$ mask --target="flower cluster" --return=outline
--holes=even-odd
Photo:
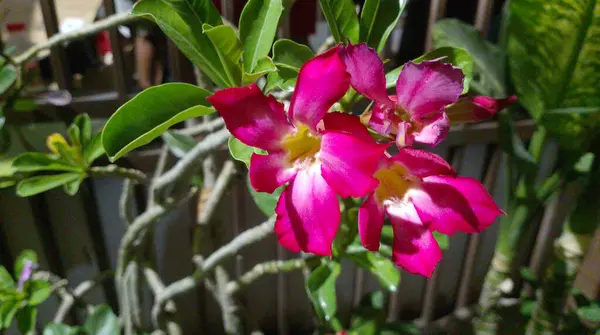
[[[286,185],[276,206],[277,217],[274,229],[281,244],[294,252],[302,251],[324,256],[332,255],[332,244],[339,226],[341,217],[338,197],[364,198],[358,218],[360,240],[366,249],[377,251],[385,215],[389,218],[394,229],[393,262],[411,272],[430,277],[441,256],[441,251],[432,234],[434,230],[448,235],[457,232],[476,233],[488,227],[502,212],[480,183],[472,178],[458,177],[450,165],[437,155],[410,147],[416,142],[436,145],[446,137],[451,122],[477,121],[489,117],[509,103],[511,99],[496,100],[488,97],[462,98],[464,74],[459,69],[438,60],[406,64],[399,75],[395,96],[387,96],[383,64],[376,52],[363,44],[336,47],[310,60],[301,68],[287,113],[283,105],[273,97],[264,95],[256,85],[221,90],[208,99],[221,115],[232,135],[248,145],[265,150],[267,154],[253,154],[250,163],[250,182],[257,191],[271,193],[280,186]],[[375,103],[373,109],[360,118],[349,114],[328,111],[351,87]],[[365,120],[371,129],[383,135],[395,135],[399,153],[392,157],[387,151],[392,143],[377,143],[361,120]]]

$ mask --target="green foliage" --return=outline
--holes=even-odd
[[[331,34],[337,43],[349,41],[356,44],[359,40],[359,22],[356,13],[356,6],[353,0],[319,0],[320,6],[329,26]]]
[[[475,28],[456,19],[444,19],[437,22],[433,31],[433,39],[435,48],[444,47],[449,47],[458,48],[466,50],[472,59],[474,76],[472,86],[478,93],[495,97],[504,97],[508,94],[506,74],[506,55],[503,50],[489,42],[484,40],[480,33]]]
[[[271,194],[263,192],[257,192],[251,185],[250,180],[248,177],[247,182],[248,189],[255,203],[260,210],[267,216],[271,216],[273,215],[279,198],[282,192],[283,192],[284,186],[278,188]]]
[[[594,0],[562,0],[549,2],[542,0],[515,0],[510,2],[510,18],[507,28],[507,50],[510,60],[510,73],[521,103],[535,119],[539,119],[547,110],[569,107],[591,107],[600,106],[600,59],[597,55],[600,49],[600,3]]]
[[[18,300],[10,299],[0,301],[0,330],[9,328],[15,316],[19,309],[19,305]]]
[[[275,42],[273,46],[273,61],[278,70],[277,72],[268,73],[267,82],[264,89],[265,92],[269,92],[274,89],[278,88],[284,91],[290,91],[294,88],[300,69],[305,62],[314,57],[314,53],[308,46],[286,39],[282,39]]]
[[[137,95],[118,109],[107,122],[102,133],[102,144],[110,159],[114,161],[130,151],[148,143],[160,135],[173,125],[190,118],[206,115],[214,112],[206,99],[211,93],[196,86],[183,83],[169,83],[147,89]]]
[[[17,71],[14,66],[10,65],[6,65],[4,66],[0,66],[0,96],[1,96],[13,86],[17,78]]]
[[[79,334],[79,329],[77,328],[73,328],[63,324],[59,324],[51,323],[44,328],[43,335],[75,335]]]
[[[306,280],[306,286],[308,294],[312,302],[315,311],[320,321],[336,331],[340,331],[342,328],[341,324],[335,315],[337,311],[336,292],[335,286],[337,278],[341,271],[341,267],[339,263],[333,261],[329,261],[320,265],[312,271]]]
[[[36,252],[32,250],[26,249],[28,250],[23,250],[18,256],[15,262],[14,274],[15,278],[19,278],[20,275],[28,262],[32,264],[37,264],[38,262],[38,258]]]
[[[365,42],[371,47],[376,49],[380,54],[383,49],[387,40],[397,23],[408,1],[406,0],[366,0],[363,7],[360,18],[360,41]]]
[[[86,320],[83,327],[89,335],[107,335],[120,334],[121,329],[118,318],[112,311],[108,306],[103,305],[95,308],[91,315]]]
[[[378,253],[365,250],[358,252],[347,253],[348,258],[354,262],[358,266],[370,272],[375,276],[382,287],[391,292],[396,291],[400,281],[400,272],[392,262],[390,259],[384,257]]]
[[[194,147],[197,143],[195,139],[190,136],[182,134],[172,131],[167,131],[161,135],[163,140],[172,154],[177,158],[181,158]]]
[[[16,315],[17,322],[19,331],[23,334],[26,334],[34,330],[36,323],[37,314],[37,310],[35,307],[27,305],[18,311]]]
[[[233,86],[240,86],[242,82],[242,68],[240,62],[243,50],[241,41],[240,41],[232,27],[223,25],[213,27],[207,24],[203,24],[203,31],[212,43],[217,53],[229,82],[233,84]]]
[[[229,150],[232,157],[233,158],[244,163],[248,168],[250,165],[250,160],[251,156],[254,152],[254,148],[243,143],[233,136],[229,138],[228,143]]]
[[[276,34],[279,19],[283,11],[282,0],[250,0],[245,6],[240,16],[239,31],[240,38],[243,44],[243,66],[246,73],[259,73],[265,69],[265,62]]]
[[[24,173],[28,172],[51,171],[55,171],[74,172],[81,171],[81,167],[75,166],[56,155],[51,155],[35,152],[27,152],[18,156],[13,160],[12,165],[15,172],[20,172]]]
[[[17,194],[22,197],[26,197],[42,193],[49,190],[78,180],[84,176],[83,174],[74,172],[72,173],[65,173],[53,175],[43,175],[31,177],[23,180],[18,183],[16,188]]]
[[[555,109],[546,112],[541,115],[539,122],[559,145],[565,149],[578,152],[587,151],[598,137],[600,130],[600,107],[573,107],[569,108]]]

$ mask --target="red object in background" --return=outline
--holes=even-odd
[[[26,24],[23,22],[16,22],[12,23],[7,23],[6,26],[7,31],[12,33],[17,32],[24,31],[26,28]]]
[[[102,57],[106,54],[112,51],[111,48],[110,43],[109,32],[107,31],[103,31],[95,35],[96,45],[96,49],[99,56]]]

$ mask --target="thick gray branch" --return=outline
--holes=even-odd
[[[287,272],[301,269],[308,264],[317,261],[317,256],[305,259],[301,258],[283,261],[281,260],[271,261],[257,264],[250,270],[244,274],[237,280],[229,283],[227,289],[230,294],[234,294],[267,274],[276,274],[282,272]]]
[[[235,163],[231,161],[225,162],[221,171],[207,200],[202,206],[202,211],[199,215],[198,220],[198,224],[208,224],[212,218],[212,217],[226,190],[230,182],[236,173]]]

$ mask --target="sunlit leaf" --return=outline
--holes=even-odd
[[[240,17],[239,29],[239,33],[243,46],[243,60],[244,68],[247,73],[258,73],[259,63],[268,55],[276,33],[280,16],[283,10],[282,0],[250,0],[245,5]]]
[[[359,23],[356,11],[356,6],[353,0],[319,0],[319,3],[329,26],[331,34],[338,43],[348,40],[353,43],[358,43],[359,37]]]

